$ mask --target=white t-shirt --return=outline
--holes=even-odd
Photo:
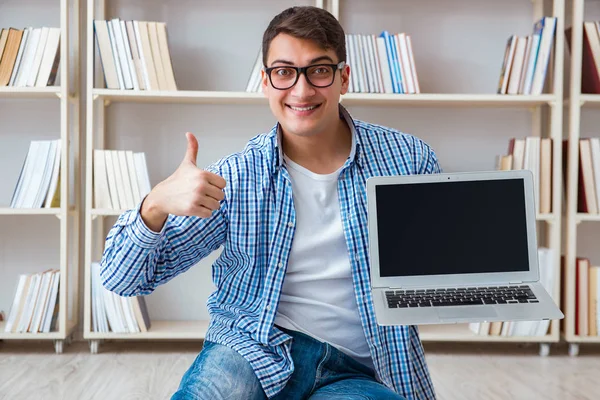
[[[341,169],[330,174],[316,174],[301,166],[284,156],[292,184],[294,205],[296,213],[296,228],[288,262],[278,309],[274,323],[285,328],[300,331],[322,341],[327,342],[358,361],[372,368],[373,364],[357,309],[348,250],[342,226],[338,193],[338,179]],[[353,137],[352,154],[355,146]]]

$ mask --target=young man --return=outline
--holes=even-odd
[[[370,176],[437,173],[440,169],[435,154],[425,142],[395,130],[354,120],[339,103],[340,95],[347,93],[350,70],[346,61],[345,33],[333,15],[315,7],[293,7],[274,17],[264,34],[262,86],[278,124],[268,133],[254,137],[242,152],[226,157],[204,171],[196,167],[197,142],[193,134],[187,133],[188,147],[183,161],[176,171],[153,189],[138,208],[122,214],[108,235],[101,269],[104,286],[123,296],[146,295],[223,245],[223,252],[213,266],[213,277],[217,290],[207,299],[211,319],[203,349],[183,378],[174,399],[434,399],[435,395],[416,326],[383,327],[376,324],[370,289],[365,182]]]

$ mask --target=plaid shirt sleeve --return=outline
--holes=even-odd
[[[108,233],[101,263],[101,276],[103,285],[108,289],[122,296],[149,295],[156,287],[165,283],[181,273],[186,271],[224,243],[227,230],[227,199],[221,201],[221,207],[208,218],[169,215],[161,231],[155,232],[149,229],[142,220],[140,213],[141,205],[122,214]]]

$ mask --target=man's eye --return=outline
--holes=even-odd
[[[291,70],[286,68],[281,68],[276,70],[275,69],[275,73],[280,76],[287,76],[291,74],[292,74]]]

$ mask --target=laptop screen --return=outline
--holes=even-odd
[[[529,271],[529,265],[524,185],[523,179],[497,179],[499,180],[464,181],[386,185],[377,185],[376,194],[377,219],[380,275],[384,277],[448,274],[488,273]]]

